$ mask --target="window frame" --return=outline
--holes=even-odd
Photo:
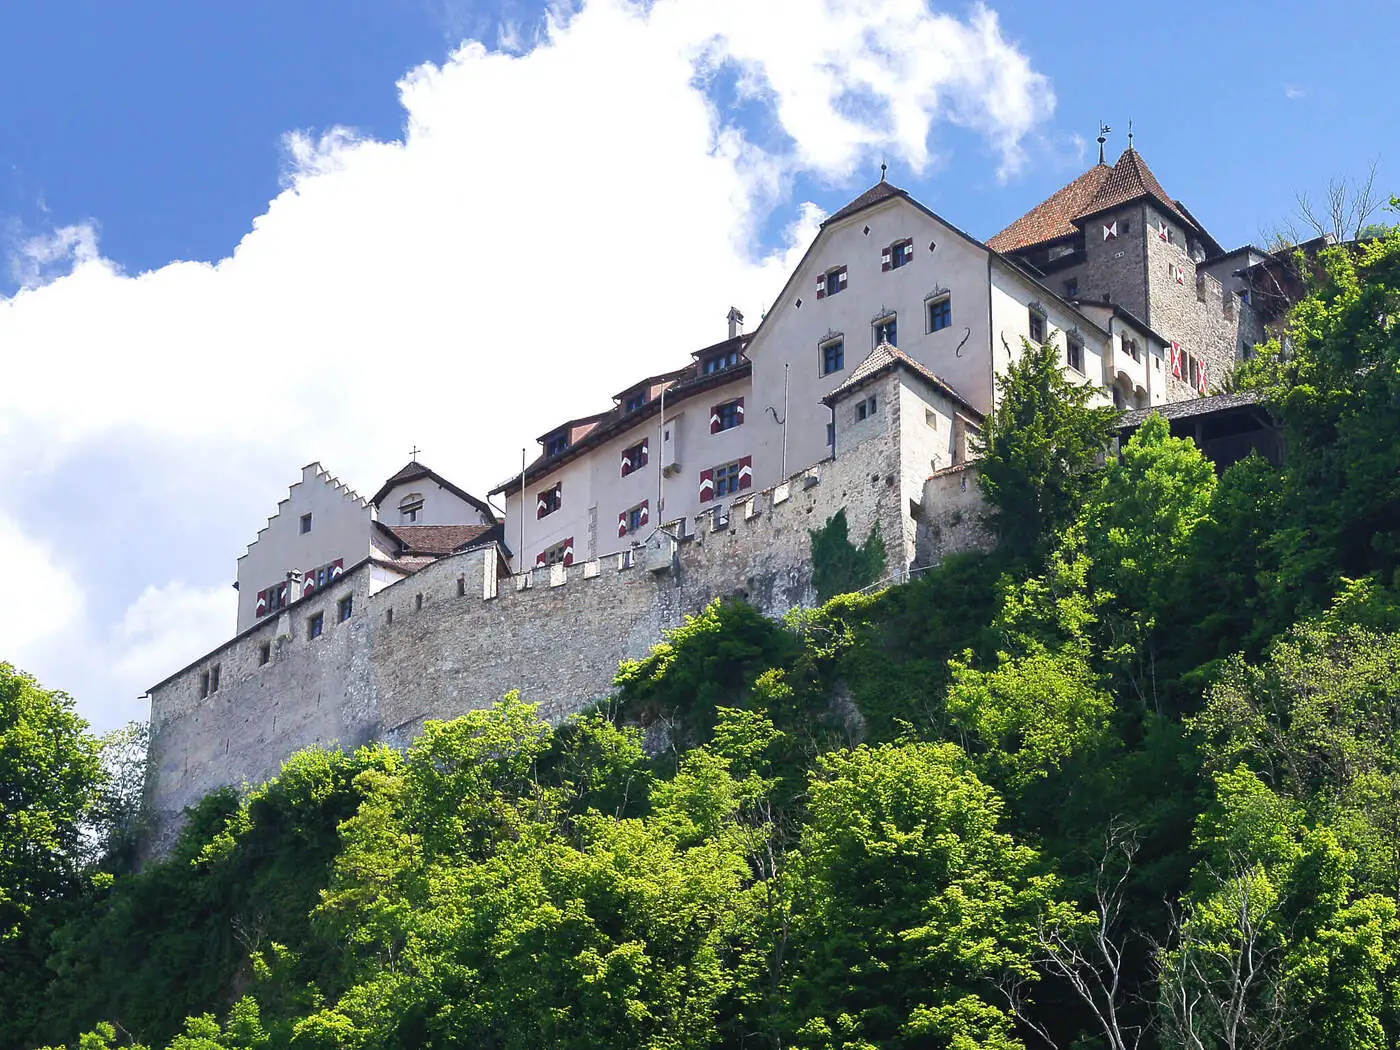
[[[354,595],[351,593],[345,595],[338,600],[337,605],[337,623],[343,623],[349,620],[353,614],[353,604]]]
[[[299,534],[305,535],[312,531],[313,523],[313,513],[307,513],[300,516],[299,523]]]
[[[882,272],[887,272],[910,264],[913,260],[913,238],[903,238],[890,244],[884,249],[882,263]]]
[[[547,434],[543,441],[544,457],[549,458],[559,455],[568,450],[571,445],[570,434],[567,428]]]
[[[741,462],[736,460],[713,468],[714,499],[721,499],[728,495],[733,495],[741,491],[740,482]]]
[[[312,641],[324,635],[324,611],[318,611],[307,618],[307,640]]]
[[[925,305],[927,334],[932,334],[952,327],[951,304],[951,293],[945,293],[926,300]]]
[[[743,398],[736,398],[719,404],[714,407],[712,414],[718,418],[718,427],[712,430],[712,433],[721,433],[735,429],[744,424]]]
[[[424,506],[424,498],[421,493],[411,492],[400,500],[398,507],[401,525],[416,524]]]
[[[871,394],[855,405],[854,422],[862,422],[876,415],[878,411],[878,394]]]
[[[879,346],[883,342],[889,342],[891,346],[897,347],[898,329],[898,311],[892,311],[872,321],[872,349]],[[881,331],[887,329],[892,338],[881,338]]]
[[[1048,318],[1044,312],[1028,307],[1028,337],[1032,343],[1043,345],[1046,340],[1048,329]],[[1039,334],[1035,331],[1039,327]]]
[[[1085,369],[1085,343],[1083,337],[1075,333],[1067,333],[1066,338],[1066,365],[1082,375],[1087,376]],[[1077,355],[1078,363],[1074,363]]]
[[[562,508],[562,480],[549,488],[537,493],[537,520],[541,520],[558,511]]]
[[[844,336],[834,336],[819,342],[818,349],[820,375],[824,377],[844,370]],[[835,351],[837,364],[828,368],[828,358],[832,351]]]

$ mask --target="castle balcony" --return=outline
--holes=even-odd
[[[1136,356],[1113,339],[1108,353],[1107,368],[1109,386],[1119,388],[1124,394],[1126,407],[1136,407],[1139,399],[1147,396],[1148,384],[1149,350],[1145,342],[1137,342],[1136,347]]]

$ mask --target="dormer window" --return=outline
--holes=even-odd
[[[544,441],[544,453],[546,457],[556,456],[567,450],[570,444],[569,433],[566,428],[547,436]]]
[[[418,522],[423,513],[424,499],[422,494],[414,492],[407,495],[401,500],[399,506],[400,524],[413,524]]]
[[[624,401],[623,412],[629,414],[637,411],[645,405],[648,401],[647,391],[643,390],[628,395]]]
[[[887,271],[904,266],[912,261],[914,252],[912,239],[904,239],[895,242],[884,249],[882,253],[882,271]]]
[[[703,359],[701,366],[701,374],[706,375],[713,374],[736,366],[740,363],[741,355],[737,348],[724,353],[715,354]]]
[[[877,346],[883,343],[888,343],[893,346],[897,346],[897,316],[892,313],[881,318],[873,323],[873,334],[874,344]]]
[[[817,277],[817,298],[822,299],[828,296],[836,294],[846,289],[847,283],[847,266],[839,266],[828,270]]]

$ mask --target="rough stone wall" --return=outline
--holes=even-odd
[[[899,538],[914,527],[903,500],[896,455],[897,413],[884,412],[864,440],[844,448],[838,431],[839,458],[816,465],[779,486],[751,494],[683,522],[679,541],[657,532],[643,548],[568,567],[557,565],[520,576],[500,576],[495,548],[467,552],[435,562],[408,578],[371,594],[368,565],[346,574],[336,586],[296,603],[274,622],[260,624],[152,690],[152,732],[147,791],[154,827],[144,853],[157,856],[171,845],[185,808],[218,787],[256,784],[275,774],[288,755],[311,744],[357,746],[376,739],[405,744],[428,718],[449,718],[490,705],[514,688],[556,722],[608,695],[619,661],[644,655],[664,634],[717,597],[741,597],[770,616],[813,603],[809,532],[845,508],[852,542],[860,544],[878,523],[890,552],[887,577],[902,578],[908,569]],[[199,675],[214,661],[221,665],[221,688],[208,698],[199,697]],[[307,620],[319,611],[325,618],[322,637],[307,638]],[[338,602],[353,594],[353,616],[337,623]],[[891,409],[899,404],[893,384],[879,389]],[[273,647],[269,664],[258,663],[263,643]]]
[[[965,551],[990,549],[995,543],[995,538],[984,523],[986,508],[977,480],[976,464],[964,464],[938,471],[925,481],[922,498],[916,517],[916,551],[914,568],[921,569],[936,565],[950,554]]]
[[[1085,262],[1070,273],[1079,277],[1080,297],[1086,300],[1101,300],[1106,292],[1111,301],[1140,318],[1146,318],[1147,310],[1146,289],[1146,227],[1144,207],[1139,204],[1093,219],[1085,225]],[[1116,221],[1120,232],[1116,238],[1103,240],[1102,226]]]
[[[360,745],[378,736],[379,724],[370,682],[371,620],[363,612],[371,602],[369,563],[365,563],[325,590],[295,603],[278,616],[262,622],[151,691],[150,740],[147,773],[147,795],[153,830],[147,851],[162,852],[171,842],[183,809],[219,787],[260,783],[276,773],[291,751],[316,744]],[[201,676],[218,664],[220,689],[202,698]],[[351,595],[355,613],[343,624],[336,619],[340,600]],[[306,621],[319,612],[323,617],[323,635],[309,639]],[[262,646],[270,646],[269,662],[260,664]]]
[[[1150,302],[1149,325],[1168,339],[1177,341],[1184,350],[1208,364],[1207,382],[1215,388],[1239,361],[1241,342],[1252,344],[1262,337],[1262,327],[1253,309],[1223,287],[1213,275],[1197,269],[1181,230],[1177,225],[1175,242],[1162,241],[1153,235],[1146,240]],[[1167,399],[1173,401],[1198,396],[1196,388],[1167,374]],[[1177,282],[1174,266],[1182,269],[1182,281]]]

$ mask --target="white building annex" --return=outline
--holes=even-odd
[[[312,463],[238,562],[239,614],[233,639],[152,687],[148,795],[157,826],[152,849],[166,846],[184,808],[218,785],[260,782],[300,747],[410,738],[425,720],[489,705],[514,688],[558,719],[608,695],[619,659],[640,657],[670,629],[717,597],[736,596],[773,615],[813,602],[809,531],[844,510],[857,544],[878,528],[886,542],[888,580],[982,542],[969,444],[995,403],[997,381],[1029,340],[1057,346],[1066,374],[1124,408],[1142,409],[1204,395],[1263,330],[1249,302],[1253,248],[1226,253],[1161,186],[1131,146],[1112,168],[1103,161],[984,244],[882,179],[828,219],[754,332],[730,309],[726,339],[693,351],[691,361],[636,381],[602,410],[560,423],[540,437],[540,455],[492,489],[505,505],[504,515],[414,459],[367,500]]]

